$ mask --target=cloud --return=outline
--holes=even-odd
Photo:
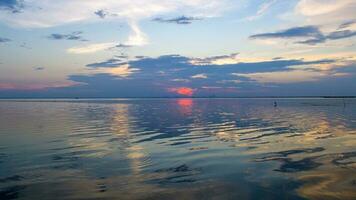
[[[277,38],[284,39],[300,39],[294,43],[303,44],[314,45],[319,43],[323,43],[327,41],[328,40],[335,40],[347,38],[352,37],[356,35],[356,31],[348,30],[339,30],[328,33],[322,33],[317,26],[305,26],[301,27],[295,27],[280,31],[269,33],[264,33],[260,34],[252,35],[248,38],[253,39],[279,39]]]
[[[280,31],[276,32],[266,33],[251,35],[250,38],[252,39],[256,39],[263,38],[261,39],[276,38],[292,38],[305,37],[309,37],[316,38],[323,37],[323,34],[320,32],[318,27],[314,26],[304,26],[302,27],[295,27]]]
[[[294,70],[290,71],[284,71],[256,73],[238,74],[233,74],[240,77],[244,77],[257,81],[261,83],[290,83],[303,82],[316,81],[323,77],[325,77],[328,75],[321,72],[304,70]]]
[[[115,43],[111,42],[109,43],[99,43],[86,45],[84,46],[74,47],[67,49],[68,54],[69,53],[78,54],[85,54],[94,53],[100,51],[107,50],[115,46]]]
[[[344,8],[349,5],[354,3],[354,1],[352,0],[327,0],[329,1],[321,0],[300,0],[297,5],[296,7],[298,11],[302,14],[306,16],[315,16],[330,13],[335,12]]]
[[[11,11],[13,13],[17,13],[22,12],[20,11],[24,8],[24,4],[23,0],[1,0],[0,3],[0,10],[2,9]]]
[[[153,21],[164,23],[172,23],[179,24],[183,25],[190,24],[194,21],[202,20],[202,18],[192,17],[184,16],[184,15],[179,17],[166,19],[160,17],[156,18],[153,19]]]
[[[0,43],[10,42],[11,40],[7,38],[0,37]]]
[[[128,77],[135,73],[136,72],[141,70],[137,68],[133,68],[129,66],[131,65],[125,64],[124,64],[117,67],[107,69],[109,70],[105,70],[102,72],[107,73],[116,76],[124,78]]]
[[[353,0],[299,0],[295,7],[295,11],[296,15],[295,18],[302,16],[308,24],[326,25],[329,26],[329,25],[338,24],[342,23],[342,22],[355,19],[355,15],[354,12],[356,8],[356,2]]]
[[[109,14],[108,12],[102,9],[100,10],[98,10],[93,13],[103,19]]]
[[[258,10],[255,15],[247,17],[246,20],[251,21],[255,20],[261,17],[268,11],[271,6],[277,2],[277,0],[270,0],[265,2],[261,5],[260,6]]]
[[[338,31],[332,32],[325,37],[328,39],[329,39],[333,40],[346,38],[355,36],[356,35],[356,31],[346,30],[341,30],[343,31]]]
[[[339,25],[338,29],[343,29],[348,28],[352,25],[356,24],[356,20],[349,20],[351,21],[347,21]]]
[[[114,47],[119,48],[129,48],[133,46],[131,45],[130,45],[119,43],[121,44],[119,44]]]
[[[191,77],[191,78],[196,79],[205,79],[209,77],[205,74],[197,74],[192,76]]]
[[[29,46],[28,46],[26,42],[24,42],[20,44],[19,47],[26,49],[33,49]]]
[[[188,79],[182,79],[176,78],[178,79],[172,79],[172,81],[177,82],[190,82],[190,80]]]
[[[203,58],[197,58],[191,59],[191,63],[195,65],[204,65],[215,64],[220,65],[237,63],[238,59],[238,57],[239,53],[233,53],[229,55],[224,55],[214,56]]]
[[[131,82],[126,84],[140,83],[151,88],[179,88],[182,83],[184,83],[185,87],[200,88],[207,85],[225,88],[220,90],[225,91],[227,87],[236,87],[236,85],[257,84],[257,82],[253,83],[252,79],[247,76],[236,76],[236,74],[268,73],[277,72],[288,72],[294,70],[293,66],[309,66],[310,70],[318,71],[316,65],[331,65],[327,70],[325,67],[325,73],[333,69],[332,64],[337,61],[329,59],[311,61],[295,60],[285,60],[281,59],[277,60],[272,59],[268,61],[254,62],[243,63],[243,62],[228,64],[220,64],[206,63],[205,65],[195,64],[191,61],[198,58],[191,58],[178,55],[166,55],[154,58],[150,57],[142,57],[138,59],[128,61],[125,70],[130,70],[133,72],[126,76],[130,78]],[[114,60],[108,60],[109,62],[104,61],[104,63],[96,63],[92,65],[103,69],[100,73],[106,73],[114,76],[112,71],[108,71],[115,68],[116,64],[121,62]],[[230,57],[231,54],[218,56],[220,58]],[[307,79],[303,80],[301,79],[298,81],[306,81]],[[110,67],[105,68],[106,64]],[[207,57],[208,60],[213,57]],[[313,68],[314,64],[316,68]],[[199,92],[199,89],[195,90]]]
[[[64,34],[54,33],[48,36],[47,38],[53,40],[73,40],[86,41],[88,40],[83,39],[81,35],[83,33],[80,31],[75,31],[77,32],[73,32],[69,34]]]
[[[124,64],[127,64],[127,62],[122,60],[123,59],[112,58],[110,59],[106,60],[108,61],[94,63],[88,64],[85,66],[92,68],[112,68],[117,67]]]
[[[350,79],[356,77],[356,58],[351,54],[349,54],[353,57],[342,55],[329,58],[328,56],[311,59],[288,59],[286,58],[275,60],[271,58],[259,61],[239,62],[224,64],[205,63],[205,65],[195,64],[191,61],[198,58],[179,55],[165,55],[157,57],[141,57],[130,60],[126,60],[116,57],[100,62],[88,64],[92,69],[83,74],[73,74],[68,76],[68,80],[78,84],[64,88],[47,89],[46,95],[69,97],[172,97],[180,95],[208,96],[212,95],[221,96],[234,96],[238,94],[244,95],[253,94],[263,95],[281,94],[281,91],[295,95],[293,87],[298,87],[301,93],[297,94],[305,94],[310,91],[313,94],[320,94],[320,91],[328,91],[328,87],[336,87],[331,84],[332,80],[341,80],[337,87],[337,91],[352,91],[349,89],[344,89],[340,87],[345,83],[352,85],[356,79]],[[179,91],[179,88],[190,88],[192,93],[185,89]],[[313,84],[319,85],[315,88],[309,88]],[[217,57],[230,57],[230,55],[221,55]],[[218,56],[212,56],[199,59],[207,59]],[[272,92],[271,90],[276,87],[280,89]],[[303,85],[303,83],[309,83],[309,85]],[[206,89],[206,87],[213,88],[215,89]],[[126,61],[125,65],[120,63]],[[267,91],[266,86],[269,86]]]
[[[130,20],[129,25],[131,28],[132,32],[128,38],[128,40],[123,44],[126,46],[142,46],[148,44],[148,38],[144,32],[142,32],[140,28],[135,21],[131,21]]]
[[[76,85],[76,83],[71,82],[45,83],[18,83],[20,82],[15,83],[9,82],[10,83],[4,82],[0,82],[0,91],[4,91],[8,90],[15,91],[24,91],[29,90],[27,91],[42,90],[53,89],[57,88],[61,88],[70,87]]]
[[[172,1],[150,0],[133,1],[93,0],[63,0],[59,1],[38,0],[34,1],[24,1],[21,12],[15,15],[7,13],[0,13],[0,21],[11,26],[31,28],[43,28],[75,23],[86,22],[96,22],[98,15],[105,18],[109,18],[113,20],[120,20],[126,21],[131,29],[131,33],[124,45],[140,46],[148,44],[148,38],[138,25],[141,20],[147,19],[151,19],[157,16],[170,13],[181,12],[189,14],[193,14],[200,17],[210,17],[217,16],[227,9],[231,9],[231,0],[212,0],[208,1],[202,0],[176,0]],[[5,0],[5,2],[12,2],[11,4],[1,1],[6,8],[15,6],[14,1]]]
[[[33,69],[36,71],[41,71],[45,69],[44,67],[34,67]]]

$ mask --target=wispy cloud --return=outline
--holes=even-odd
[[[340,74],[340,73],[310,70],[296,69],[297,70],[285,71],[269,72],[257,73],[235,74],[234,75],[242,77],[250,78],[251,79],[257,81],[261,83],[279,83],[288,84],[301,82],[305,82],[318,81],[322,78],[325,78],[333,76],[347,75],[346,73]]]
[[[41,83],[18,83],[8,82],[10,83],[4,82],[0,82],[0,90],[15,90],[24,91],[28,90],[29,91],[40,90],[44,90],[58,88],[63,88],[73,86],[78,84],[71,81],[66,81],[68,82],[59,82]]]
[[[216,65],[230,64],[237,63],[238,61],[238,57],[239,53],[233,53],[229,55],[223,55],[213,56],[202,58],[192,58],[190,62],[195,65],[203,65],[218,64]]]
[[[42,71],[46,68],[42,67],[34,67],[33,69],[36,71]]]
[[[109,43],[99,43],[86,45],[84,46],[74,47],[67,49],[68,54],[69,53],[78,54],[85,54],[94,53],[100,51],[107,50],[115,46],[115,43],[111,43],[113,42]]]
[[[24,7],[24,1],[22,0],[1,0],[0,3],[0,9],[8,10],[12,12],[13,13],[17,13],[21,12],[21,11]]]
[[[123,44],[126,46],[142,46],[148,44],[148,38],[146,34],[141,30],[136,21],[131,21],[130,20],[129,25],[131,29],[131,33],[128,38],[126,42]]]
[[[22,43],[18,46],[25,49],[29,49],[27,50],[32,49],[30,46],[27,46],[29,45],[25,42]]]
[[[313,45],[326,42],[328,40],[335,40],[347,38],[352,37],[356,35],[356,31],[348,30],[337,30],[326,34],[321,32],[317,26],[305,26],[301,27],[293,27],[288,29],[275,32],[265,33],[252,35],[248,38],[253,39],[279,39],[277,38],[284,39],[297,39],[299,40],[294,43]]]
[[[277,0],[269,0],[271,1],[267,1],[260,5],[260,6],[255,15],[250,16],[246,18],[245,19],[249,21],[252,21],[257,19],[261,17],[267,13],[267,12],[273,4],[277,2]]]
[[[47,38],[53,40],[74,40],[83,41],[87,41],[86,39],[82,39],[84,38],[80,35],[84,32],[78,31],[76,31],[68,34],[64,34],[54,33],[48,36]]]
[[[321,0],[299,0],[295,7],[295,13],[292,18],[298,18],[302,17],[308,24],[314,24],[326,26],[334,25],[342,23],[346,21],[353,20],[355,19],[355,14],[356,2],[353,0],[329,0],[325,1]]]
[[[356,20],[349,20],[345,22],[343,22],[343,23],[339,25],[338,29],[343,29],[348,28],[353,25],[356,24]]]
[[[127,64],[127,62],[122,60],[122,59],[113,58],[111,59],[106,60],[108,61],[94,63],[88,64],[85,66],[92,68],[111,68],[116,67],[120,65]]]
[[[209,77],[205,74],[197,74],[192,76],[191,77],[191,78],[196,79],[206,79]]]
[[[0,43],[10,42],[11,40],[11,39],[0,37]]]
[[[194,21],[202,20],[202,18],[193,17],[185,16],[184,15],[179,17],[173,18],[165,18],[167,19],[159,17],[158,18],[154,18],[153,21],[164,23],[172,23],[179,24],[183,25],[190,24]]]
[[[108,12],[102,9],[98,10],[93,13],[103,19],[109,14]]]
[[[266,33],[251,35],[250,37],[251,39],[266,38],[289,38],[308,37],[314,37],[312,38],[322,37],[323,35],[320,31],[318,27],[314,26],[304,26],[302,27],[295,27],[284,30],[279,31],[275,32]]]

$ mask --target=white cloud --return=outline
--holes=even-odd
[[[267,1],[262,4],[261,5],[255,15],[247,17],[246,20],[251,21],[255,20],[263,16],[269,9],[274,3],[276,3],[277,0],[269,0],[271,1]]]
[[[127,41],[126,43],[125,41],[125,45],[136,46],[142,46],[147,44],[148,43],[148,39],[145,33],[143,33],[139,27],[136,22],[133,21],[129,22],[129,24],[130,28],[131,26],[132,32]]]
[[[172,81],[177,82],[190,82],[190,80],[188,79],[172,79]]]
[[[115,20],[123,20],[127,22],[131,28],[131,33],[126,43],[133,45],[143,45],[149,43],[146,35],[142,32],[137,24],[140,20],[149,19],[157,15],[171,14],[175,12],[178,12],[195,16],[206,17],[212,17],[217,15],[237,4],[229,4],[230,0],[147,0],[62,0],[58,1],[44,0],[24,0],[24,9],[19,13],[14,14],[10,12],[0,12],[0,21],[4,22],[12,26],[32,28],[39,28],[50,27],[72,23],[85,22],[93,22],[102,20],[94,13],[99,10],[104,10],[111,14],[106,17]]]
[[[196,79],[205,79],[209,77],[205,74],[197,74],[192,76],[191,77],[191,78]]]
[[[84,46],[74,47],[67,49],[68,54],[69,53],[78,54],[83,54],[94,53],[100,51],[106,50],[116,45],[114,44],[116,43],[95,43],[97,44],[92,44]]]
[[[233,73],[232,75],[249,78],[258,82],[263,83],[291,83],[304,82],[317,81],[321,79],[322,78],[330,77],[343,76],[350,75],[346,73],[339,73],[331,71],[318,71],[299,69],[295,69],[297,70],[283,71],[272,72],[250,73],[243,74],[237,73]]]
[[[325,25],[331,25],[323,28],[327,29],[334,28],[340,24],[351,19],[351,20],[356,18],[355,12],[356,8],[356,1],[352,0],[300,0],[297,4],[295,8],[295,14],[303,16],[308,24]]]
[[[296,10],[300,13],[306,16],[314,16],[336,12],[344,8],[355,1],[351,0],[301,0],[297,5]]]

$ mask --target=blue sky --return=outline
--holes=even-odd
[[[58,1],[36,0],[0,0],[0,97],[156,97],[179,96],[253,96],[356,95],[356,2],[352,0],[172,0],[115,0],[64,0]]]

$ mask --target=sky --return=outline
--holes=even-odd
[[[41,0],[0,0],[0,98],[30,97],[83,97],[213,97],[290,96],[351,96],[356,94],[356,1],[352,0],[152,0],[63,0],[59,1]]]

